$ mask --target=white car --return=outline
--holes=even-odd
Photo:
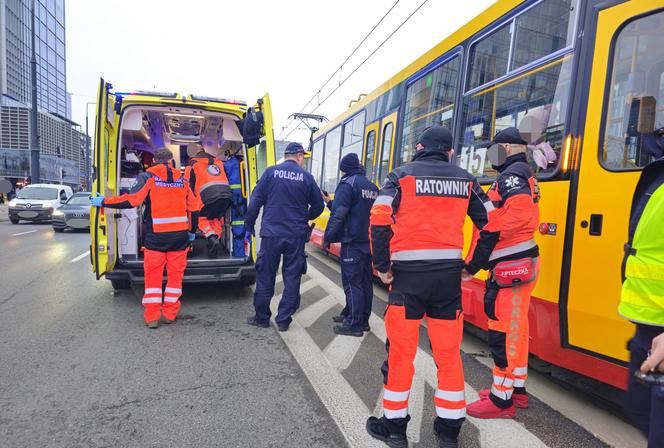
[[[18,224],[20,220],[33,221],[33,222],[44,221],[50,221],[54,210],[58,208],[70,198],[74,194],[71,187],[65,185],[49,184],[31,184],[22,188],[14,199],[8,203],[9,207],[8,211],[9,219],[12,224]]]

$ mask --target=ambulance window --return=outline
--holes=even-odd
[[[611,81],[605,106],[604,137],[600,147],[600,159],[604,167],[609,170],[635,170],[643,167],[653,160],[655,154],[664,152],[664,138],[660,135],[664,130],[664,87],[663,82],[664,62],[664,11],[637,19],[631,22],[620,31],[614,41],[611,72]]]
[[[366,173],[366,177],[371,180],[373,177],[373,167],[375,147],[376,133],[375,131],[370,131],[366,139],[366,148],[365,153],[366,153],[364,165]]]
[[[323,183],[322,188],[327,191],[331,192],[335,190],[337,184],[338,174],[338,168],[340,151],[341,137],[341,126],[338,126],[328,133],[325,138],[325,151],[323,171]]]
[[[316,183],[320,185],[321,181],[321,174],[323,162],[324,138],[319,138],[313,145],[311,161],[311,173],[315,179]]]
[[[381,149],[381,158],[379,170],[378,174],[378,178],[382,183],[385,178],[389,172],[389,163],[392,145],[393,135],[393,123],[389,123],[384,126],[383,131],[383,135]]]
[[[411,161],[415,151],[417,137],[429,126],[438,125],[452,129],[455,101],[458,83],[460,64],[460,58],[456,57],[438,68],[426,74],[408,86],[406,96],[406,103],[403,134],[399,164],[407,163]]]

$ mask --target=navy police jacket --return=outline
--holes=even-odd
[[[260,233],[260,237],[286,237],[293,238],[306,237],[309,230],[308,221],[317,218],[324,209],[324,204],[318,187],[312,175],[301,167],[293,160],[287,160],[280,164],[267,168],[259,180],[252,194],[247,212],[245,216],[245,226],[247,231],[254,233],[255,224],[261,207],[263,207],[263,213]]]
[[[363,168],[358,169],[348,173],[342,178],[335,191],[335,198],[328,205],[331,211],[331,215],[326,228],[324,238],[325,244],[336,242],[346,243],[353,242],[359,242],[363,243],[369,241],[369,222],[371,208],[378,194],[378,188],[365,177]]]

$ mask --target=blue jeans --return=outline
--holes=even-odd
[[[262,237],[260,247],[257,258],[256,267],[257,276],[254,297],[254,305],[256,313],[256,320],[261,323],[267,323],[271,316],[270,303],[274,293],[276,273],[283,256],[282,275],[284,287],[275,322],[282,324],[290,324],[293,315],[300,306],[300,285],[301,277],[306,271],[305,238]]]
[[[628,344],[630,352],[629,375],[628,390],[625,396],[625,410],[635,426],[648,438],[648,448],[654,448],[664,447],[664,387],[643,385],[634,380],[633,375],[645,360],[654,338],[664,331],[664,328],[637,324],[635,334]]]

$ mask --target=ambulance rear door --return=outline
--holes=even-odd
[[[94,151],[92,164],[93,168],[93,174],[92,193],[107,196],[115,194],[115,183],[117,175],[116,162],[114,158],[115,151],[111,151],[112,142],[115,141],[115,125],[114,98],[110,91],[111,85],[100,79],[98,90],[95,129]],[[113,268],[116,259],[114,227],[110,228],[108,224],[113,222],[112,216],[106,216],[112,209],[106,210],[96,207],[91,207],[90,218],[91,222],[90,229],[91,240],[90,253],[93,271],[98,279]]]
[[[249,181],[249,191],[248,196],[250,196],[258,181],[267,167],[274,165],[276,163],[275,142],[273,130],[273,120],[269,96],[267,93],[252,107],[256,111],[261,111],[263,115],[263,127],[261,134],[260,142],[255,146],[248,148],[248,165],[246,169]],[[259,232],[262,213],[260,213],[255,226],[256,232],[252,246],[252,256],[255,261],[260,244]],[[251,107],[246,113],[251,114]]]

